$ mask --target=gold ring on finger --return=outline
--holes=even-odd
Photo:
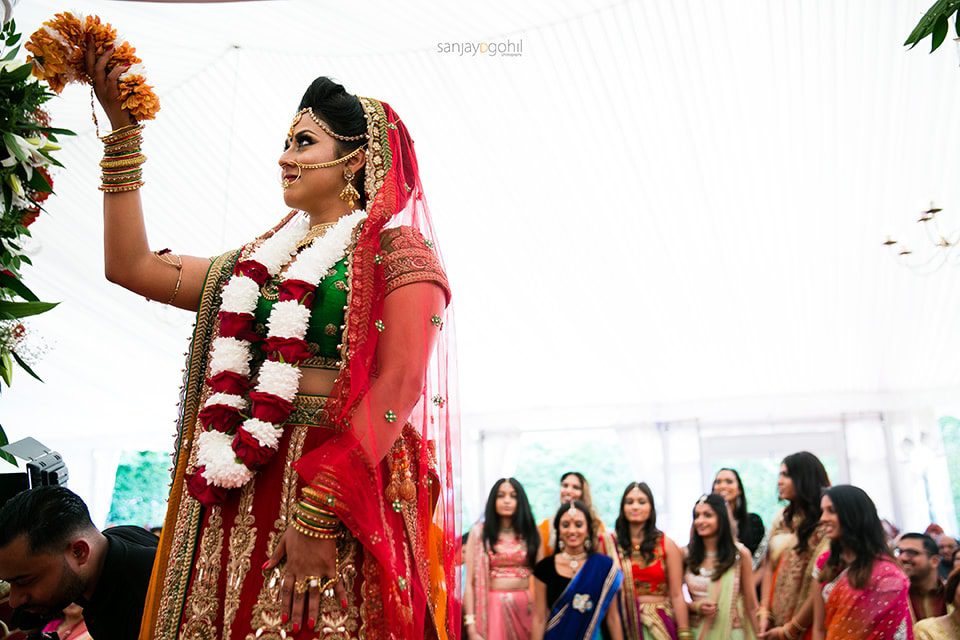
[[[320,590],[325,592],[333,588],[337,581],[337,577],[331,577],[333,578],[328,578],[324,580],[324,581],[320,586]]]
[[[299,596],[307,592],[308,586],[308,580],[297,580],[294,584],[294,593]]]

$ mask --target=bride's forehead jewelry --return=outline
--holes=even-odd
[[[576,516],[580,514],[579,510],[577,508],[573,502],[571,502],[568,511],[568,513],[574,516]]]
[[[704,493],[699,499],[697,503],[699,505],[701,505],[707,502],[708,496]]]
[[[365,132],[361,134],[352,136],[347,136],[334,132],[330,126],[318,117],[310,107],[305,107],[298,112],[294,117],[288,131],[288,137],[292,137],[294,128],[299,122],[304,114],[309,115],[314,122],[326,133],[337,140],[348,142],[363,140],[368,138],[368,134]]]

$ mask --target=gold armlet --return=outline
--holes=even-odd
[[[152,253],[162,262],[177,269],[178,278],[175,287],[171,296],[164,304],[172,304],[179,292],[182,282],[182,260],[181,256],[171,253],[170,249],[165,248]]]

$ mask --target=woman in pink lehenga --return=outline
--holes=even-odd
[[[464,595],[464,618],[469,640],[530,640],[532,622],[530,581],[533,567],[539,559],[540,537],[523,487],[516,479],[499,479],[493,486],[486,504],[484,521],[474,526],[469,535],[466,548],[467,577]]]
[[[826,536],[830,541],[830,551],[823,554],[817,563],[821,597],[814,599],[814,639],[831,640],[913,640],[914,636],[909,606],[909,581],[891,555],[873,502],[863,490],[850,485],[838,485],[827,490],[821,501],[821,521]]]

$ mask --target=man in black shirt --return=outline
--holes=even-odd
[[[10,605],[16,609],[16,620],[48,620],[59,616],[63,609],[72,603],[81,605],[89,634],[97,640],[135,640],[138,636],[158,539],[152,533],[138,527],[124,526],[111,528],[101,533],[92,523],[87,507],[80,498],[64,487],[48,486],[24,491],[8,501],[0,510],[0,579],[11,584]]]

